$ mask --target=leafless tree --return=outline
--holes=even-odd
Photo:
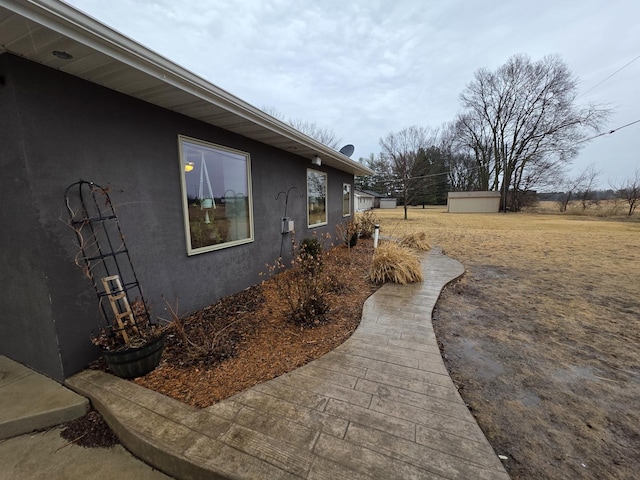
[[[439,145],[446,158],[448,177],[448,184],[450,191],[471,191],[481,189],[479,185],[478,170],[475,158],[470,154],[468,149],[458,143],[461,137],[456,134],[456,123],[445,123],[441,130]]]
[[[263,112],[281,121],[286,123],[286,119],[284,114],[276,109],[275,107],[267,105],[264,105],[259,108],[263,111]]]
[[[288,119],[274,107],[265,106],[260,109],[275,118],[287,124],[308,136],[333,149],[337,149],[340,141],[333,130],[327,127],[320,127],[317,123],[296,119]]]
[[[583,211],[587,209],[591,205],[595,203],[599,203],[599,201],[595,195],[594,189],[596,180],[602,172],[594,168],[596,167],[592,164],[586,168],[584,172],[585,174],[585,180],[580,192],[580,199]]]
[[[552,172],[558,174],[560,166],[568,164],[584,145],[589,131],[596,131],[610,113],[602,106],[591,104],[583,106],[576,105],[577,91],[577,80],[563,61],[557,56],[548,56],[533,63],[527,55],[515,55],[494,72],[483,68],[476,72],[474,80],[467,85],[460,97],[464,109],[455,122],[458,142],[474,155],[477,164],[480,188],[491,190],[501,190],[504,197],[508,191],[512,190],[510,208],[517,208],[518,197],[525,187],[533,187]],[[503,207],[507,199],[503,197]]]
[[[448,180],[450,191],[469,191],[478,190],[478,179],[475,159],[470,154],[453,153],[447,157],[448,176]]]
[[[337,149],[340,141],[333,130],[327,127],[322,127],[314,122],[310,122],[297,119],[289,119],[287,123],[296,129],[333,149]]]
[[[436,143],[437,132],[429,128],[414,126],[410,126],[396,133],[390,133],[385,137],[380,139],[381,155],[389,161],[394,176],[397,182],[397,188],[401,195],[404,206],[404,219],[408,218],[407,208],[417,191],[417,187],[422,176],[420,170],[420,153]]]
[[[475,160],[475,167],[477,178],[477,186],[479,190],[491,190],[498,191],[499,182],[499,177],[501,170],[501,163],[495,161],[495,158],[491,136],[492,129],[487,125],[486,121],[483,117],[470,115],[468,113],[459,115],[454,125],[456,140],[455,144],[461,152],[469,152]]]
[[[631,177],[623,181],[623,183],[619,186],[612,184],[612,188],[616,191],[618,196],[622,198],[629,206],[627,216],[631,216],[640,202],[640,169],[636,169],[634,177]]]
[[[594,165],[590,163],[580,174],[573,178],[567,178],[563,183],[563,193],[558,200],[558,205],[561,212],[566,212],[568,205],[578,192],[580,192],[580,198],[583,203],[583,209],[586,209],[586,203],[591,195],[596,178],[600,175],[601,172],[596,170]]]

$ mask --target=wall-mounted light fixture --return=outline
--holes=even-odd
[[[187,162],[184,167],[184,171],[187,172],[189,172],[193,170],[194,168],[194,162]]]
[[[322,162],[321,161],[320,157],[316,155],[311,161],[313,165],[320,166]]]

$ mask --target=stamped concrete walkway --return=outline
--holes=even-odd
[[[463,266],[434,249],[423,258],[424,283],[404,286],[386,284],[366,301],[361,324],[351,338],[335,350],[295,371],[251,388],[211,407],[200,410],[99,371],[84,371],[68,380],[69,386],[92,401],[129,450],[155,467],[179,479],[233,478],[238,479],[509,479],[501,463],[459,395],[443,364],[431,324],[432,310],[443,286],[463,273]]]

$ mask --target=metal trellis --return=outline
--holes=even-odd
[[[76,257],[76,264],[82,268],[85,274],[91,281],[99,302],[107,333],[111,335],[121,335],[125,343],[129,344],[131,335],[138,335],[150,320],[149,312],[117,217],[107,189],[89,181],[80,180],[67,188],[65,192],[65,203],[69,216],[69,225],[74,229],[80,250]],[[109,305],[112,312],[108,314],[108,308],[105,303]]]

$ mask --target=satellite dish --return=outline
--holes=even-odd
[[[354,145],[350,144],[349,144],[342,147],[339,152],[348,157],[351,157],[355,150]]]

